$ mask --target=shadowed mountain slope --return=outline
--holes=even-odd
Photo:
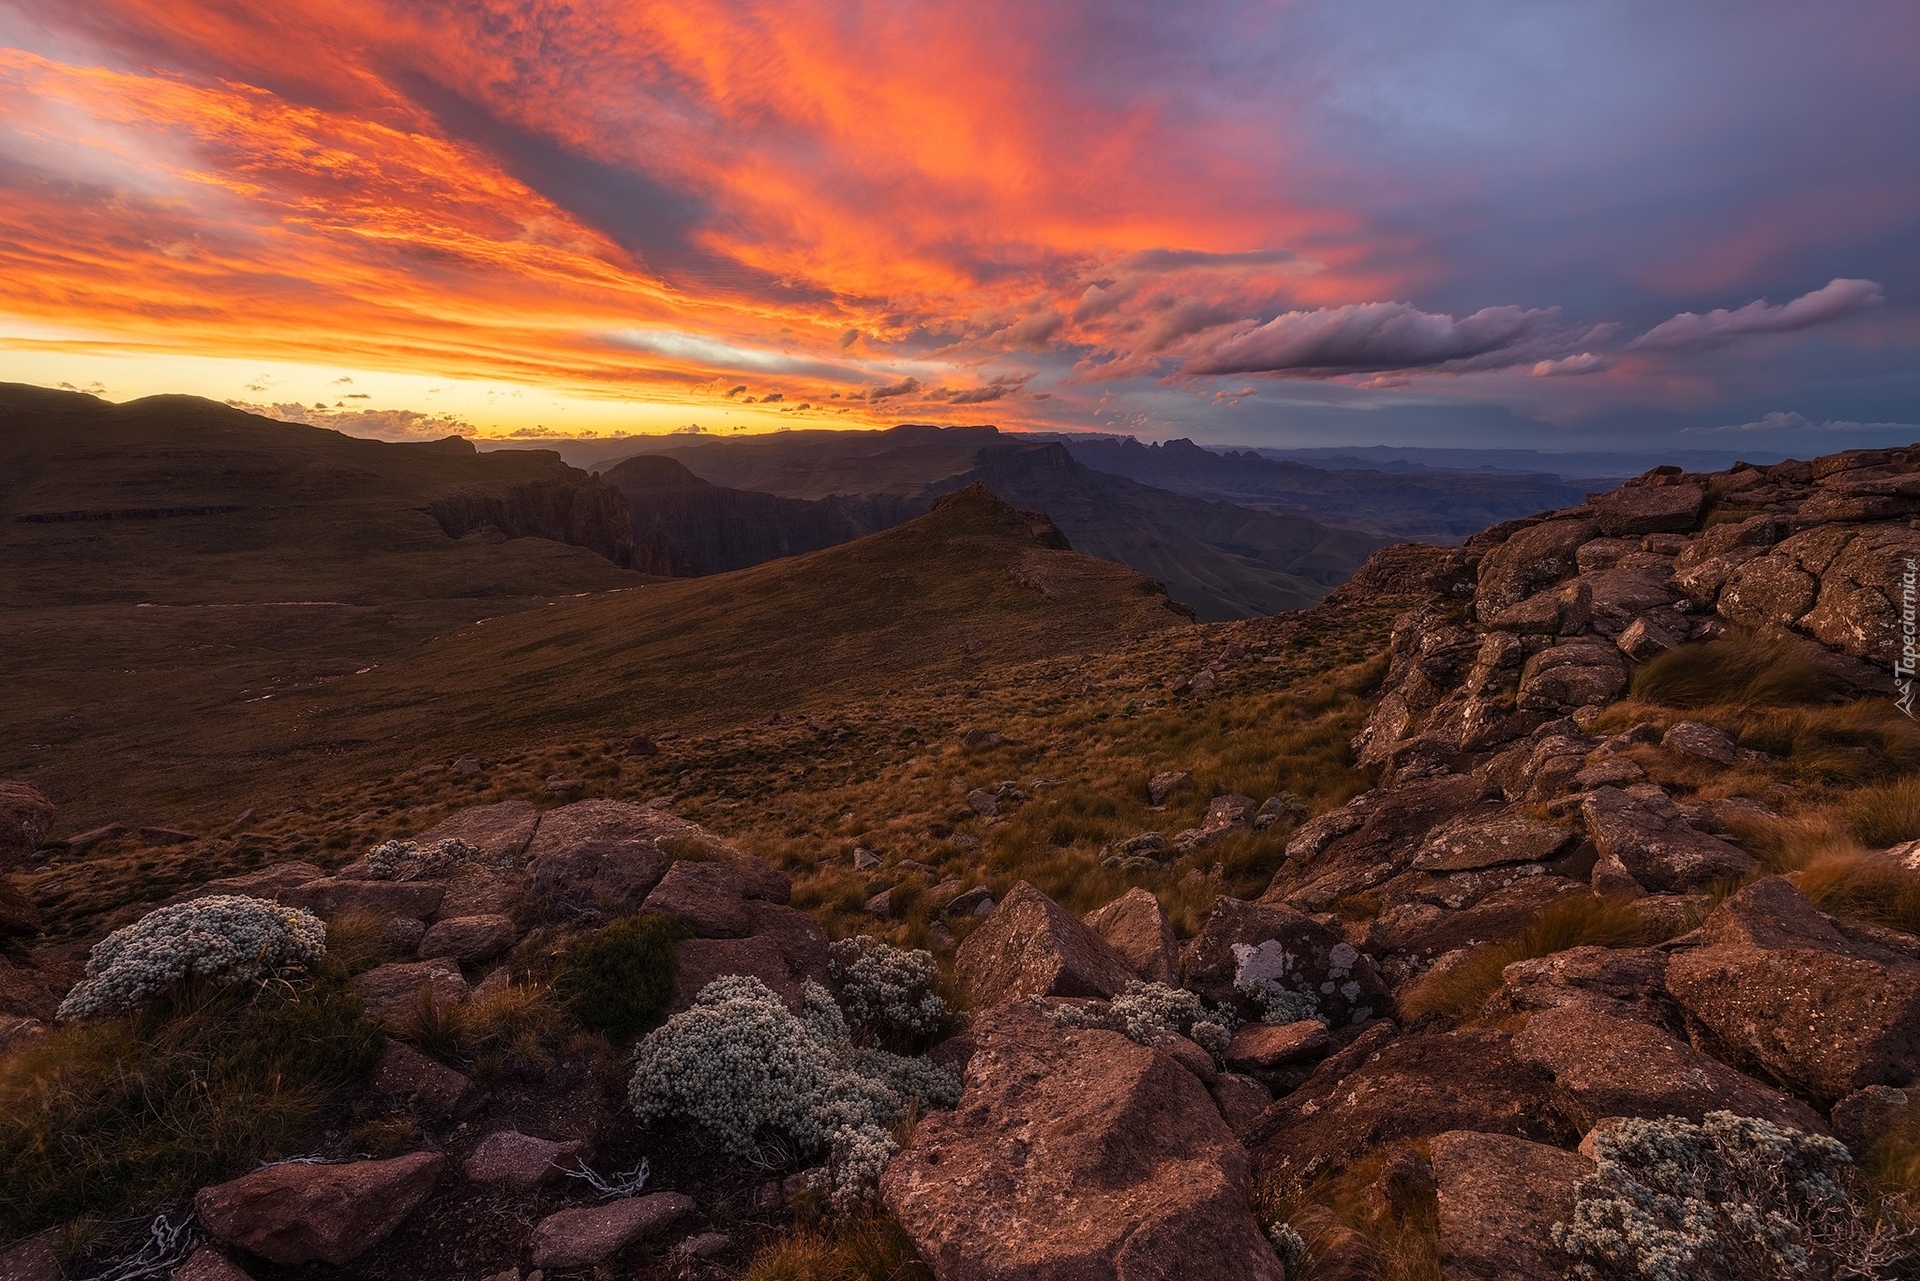
[[[1252,451],[1215,453],[1183,438],[1147,446],[1130,437],[1062,438],[1075,460],[1091,468],[1184,495],[1304,516],[1392,538],[1455,542],[1501,521],[1577,503],[1592,489],[1611,487],[1612,481],[1565,480],[1556,475],[1403,466],[1391,472],[1352,466],[1337,469],[1266,457]]]

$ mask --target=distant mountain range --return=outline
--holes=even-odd
[[[1045,513],[1079,550],[1152,574],[1205,622],[1306,607],[1349,576],[1382,540],[1379,536],[1326,526],[1316,520],[1181,494],[1087,467],[1058,442],[1034,442],[987,428],[913,427],[877,432],[801,432],[689,442],[604,467],[601,476],[625,494],[634,516],[637,569],[674,574],[719,572],[857,537],[924,514],[940,496],[979,482],[1015,507]]]

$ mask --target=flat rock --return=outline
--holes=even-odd
[[[1503,813],[1496,816],[1451,824],[1430,835],[1412,862],[1414,869],[1440,871],[1470,870],[1512,863],[1544,861],[1553,857],[1575,840],[1574,833],[1560,825],[1514,813]]]
[[[426,930],[418,945],[418,954],[423,957],[449,957],[463,965],[474,965],[493,959],[512,947],[519,937],[519,931],[511,918],[496,913],[442,919]]]
[[[1227,1067],[1239,1071],[1269,1069],[1321,1057],[1326,1053],[1331,1043],[1326,1026],[1316,1020],[1304,1020],[1285,1025],[1245,1024],[1236,1031],[1223,1057]]]
[[[1145,981],[1178,984],[1178,946],[1170,923],[1155,894],[1137,885],[1117,899],[1087,915],[1084,923],[1108,943],[1138,977]]]
[[[666,873],[673,854],[661,845],[705,837],[704,830],[657,805],[642,806],[607,800],[582,800],[545,813],[526,849],[528,906],[542,919],[579,924],[598,924],[636,910]]]
[[[567,1170],[578,1167],[587,1152],[587,1144],[581,1140],[557,1141],[542,1139],[512,1130],[502,1130],[486,1135],[462,1164],[462,1173],[469,1181],[502,1185],[510,1190],[523,1192],[563,1178]]]
[[[324,878],[279,892],[278,900],[292,906],[303,908],[328,921],[345,916],[367,916],[379,919],[410,917],[424,920],[433,917],[445,895],[445,887],[437,882],[423,881],[402,882],[339,878]]]
[[[1245,1154],[1200,1082],[1166,1056],[1113,1032],[1060,1029],[1040,1011],[1012,1004],[981,1017],[959,1108],[927,1115],[881,1179],[883,1201],[942,1281],[1174,1281],[1178,1278],[1231,1277],[1239,1281],[1283,1281],[1284,1270],[1249,1213],[1250,1182]]]
[[[695,1202],[681,1193],[662,1192],[586,1207],[559,1211],[541,1220],[535,1227],[529,1244],[530,1260],[535,1268],[581,1268],[597,1264],[630,1244],[661,1232],[695,1212]]]
[[[697,938],[736,938],[746,936],[750,927],[744,904],[743,882],[740,873],[728,863],[684,860],[673,863],[642,904],[644,910],[659,912],[679,920]]]
[[[1743,875],[1755,866],[1754,860],[1735,845],[1693,829],[1664,791],[1655,785],[1636,785],[1624,789],[1608,786],[1599,787],[1583,801],[1582,812],[1588,834],[1603,858],[1616,859],[1641,886],[1656,892],[1682,892],[1719,879]]]
[[[1576,1182],[1594,1172],[1595,1162],[1580,1154],[1509,1136],[1452,1130],[1432,1137],[1430,1157],[1435,1183],[1443,1281],[1536,1281],[1568,1275],[1572,1261],[1552,1243],[1552,1225],[1573,1220]]]
[[[1762,1071],[1806,1097],[1828,1104],[1869,1085],[1907,1085],[1920,1076],[1920,964],[1904,955],[1843,936],[1782,877],[1767,877],[1746,887],[1717,906],[1697,932],[1703,946],[1677,951],[1668,965],[1667,987],[1719,1058]]]
[[[354,978],[355,990],[369,1013],[396,1026],[403,1025],[427,994],[434,1000],[448,1005],[466,1002],[470,992],[457,964],[449,960],[439,958],[427,961],[387,963]]]
[[[1705,502],[1706,492],[1699,484],[1679,483],[1663,485],[1626,485],[1590,499],[1589,504],[1603,533],[1611,537],[1623,537],[1673,531],[1689,531],[1696,525]]]
[[[1334,929],[1282,904],[1246,902],[1222,896],[1216,898],[1205,927],[1182,951],[1181,970],[1183,985],[1214,1002],[1240,1005],[1244,1016],[1257,1017],[1266,1011],[1256,994],[1264,990],[1286,992],[1337,1027],[1363,1022],[1388,1005],[1387,992],[1372,963]]]
[[[288,861],[269,864],[249,872],[208,882],[176,896],[170,903],[217,895],[238,895],[282,902],[287,892],[328,877],[326,871],[317,865],[302,861]]]
[[[955,960],[955,974],[975,1010],[988,1010],[1001,1003],[1029,996],[1093,997],[1108,998],[1124,990],[1134,975],[1124,959],[1101,937],[1027,882],[1019,882],[975,931],[961,945]]]
[[[1553,1079],[1553,1102],[1579,1131],[1589,1131],[1601,1118],[1682,1116],[1698,1122],[1709,1112],[1724,1110],[1805,1131],[1823,1132],[1826,1124],[1812,1109],[1697,1051],[1654,1026],[1577,1007],[1564,1007],[1536,1013],[1512,1039],[1515,1056],[1546,1071]]]
[[[448,839],[458,839],[481,849],[497,864],[507,866],[520,863],[541,818],[535,805],[523,800],[510,801],[461,809],[413,839],[423,848]]]
[[[195,1211],[212,1238],[286,1267],[322,1262],[340,1268],[387,1237],[430,1195],[446,1161],[439,1153],[417,1152],[388,1160],[358,1161],[332,1165],[291,1163],[266,1167],[230,1182],[201,1189],[195,1198]]]
[[[1662,746],[1673,752],[1713,764],[1725,766],[1733,764],[1738,759],[1738,747],[1734,740],[1722,730],[1699,722],[1683,721],[1668,727],[1661,740]]]
[[[370,1094],[404,1107],[429,1120],[445,1120],[467,1111],[479,1101],[479,1093],[467,1076],[396,1040],[389,1039],[385,1044],[368,1089]]]

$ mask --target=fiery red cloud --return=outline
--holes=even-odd
[[[247,357],[561,389],[569,394],[714,406],[762,405],[859,420],[917,415],[1087,426],[1105,397],[1231,407],[1246,376],[1339,380],[1350,392],[1391,390],[1424,373],[1544,378],[1534,387],[1671,379],[1675,362],[1755,334],[1785,334],[1897,303],[1913,254],[1886,250],[1915,219],[1915,175],[1860,177],[1824,229],[1805,227],[1797,194],[1698,237],[1721,246],[1715,292],[1699,297],[1638,280],[1662,224],[1636,206],[1640,234],[1579,282],[1546,244],[1538,191],[1510,192],[1508,256],[1534,254],[1545,286],[1515,288],[1515,264],[1472,243],[1496,185],[1529,163],[1521,122],[1467,120],[1482,145],[1444,175],[1409,148],[1400,179],[1380,139],[1411,138],[1393,100],[1405,87],[1361,60],[1325,9],[1208,4],[1177,16],[1153,6],[814,4],[485,0],[450,7],[395,0],[101,0],[52,17],[0,0],[0,313],[67,332],[69,348]],[[1867,32],[1829,38],[1819,66],[1870,86],[1910,116],[1914,100]],[[1670,105],[1703,136],[1730,128],[1705,100]],[[1670,157],[1644,138],[1635,156],[1655,189]],[[1420,111],[1458,105],[1429,89]],[[1864,262],[1828,249],[1865,244]]]

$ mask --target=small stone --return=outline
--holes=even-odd
[[[1170,770],[1156,773],[1149,779],[1147,787],[1150,804],[1157,807],[1163,804],[1169,796],[1177,792],[1191,790],[1195,784],[1191,772],[1180,770]]]
[[[472,757],[462,757],[455,760],[450,767],[454,774],[464,777],[473,777],[479,775],[483,768],[479,760]]]
[[[383,954],[392,957],[410,957],[418,955],[421,943],[428,931],[426,923],[417,917],[407,916],[396,916],[387,921],[380,931],[380,946]]]
[[[1738,756],[1738,746],[1731,737],[1719,729],[1698,722],[1682,721],[1668,727],[1661,741],[1664,748],[1679,754],[1722,766],[1734,764]]]
[[[584,1161],[587,1145],[581,1140],[557,1141],[542,1139],[512,1130],[501,1130],[486,1136],[462,1165],[462,1172],[470,1182],[499,1184],[513,1191],[522,1192],[556,1181]]]
[[[1203,668],[1187,681],[1187,690],[1196,695],[1205,695],[1213,692],[1217,685],[1217,678],[1212,670]]]
[[[217,1250],[208,1246],[201,1246],[172,1275],[172,1281],[250,1281],[249,1276]],[[0,1278],[11,1280],[11,1275],[0,1269]]]
[[[636,735],[628,740],[626,751],[629,756],[638,757],[649,757],[657,755],[661,749],[654,740],[644,735]]]
[[[991,891],[985,886],[977,886],[956,895],[946,903],[942,909],[943,914],[956,916],[977,915],[985,915],[993,911],[994,901]]]
[[[584,790],[585,784],[583,779],[559,776],[552,776],[545,781],[545,790],[549,795],[564,796],[572,795]]]
[[[540,1221],[535,1227],[529,1246],[531,1262],[538,1268],[580,1268],[595,1265],[636,1241],[658,1233],[695,1211],[693,1200],[679,1193],[663,1192],[587,1207],[559,1211]]]
[[[1317,1020],[1303,1020],[1285,1025],[1246,1024],[1236,1032],[1224,1056],[1227,1067],[1239,1071],[1274,1068],[1323,1056],[1331,1045],[1327,1027]]]
[[[863,910],[869,914],[884,919],[891,919],[893,890],[889,888],[877,893],[866,900],[863,905]]]
[[[863,848],[856,848],[853,852],[852,859],[856,870],[868,870],[879,865],[882,860],[870,850]]]
[[[1673,630],[1648,616],[1642,616],[1628,625],[1616,640],[1616,646],[1631,659],[1637,662],[1643,662],[1679,645],[1682,638],[1675,635]]]
[[[194,1201],[199,1220],[216,1241],[239,1247],[270,1262],[292,1267],[319,1262],[340,1268],[386,1238],[429,1196],[446,1162],[439,1153],[417,1152],[389,1160],[348,1162],[330,1165],[290,1163],[266,1167],[226,1183],[201,1189]]]
[[[993,730],[982,728],[968,730],[963,739],[963,746],[969,750],[983,750],[1005,745],[1008,741],[1003,735]]]
[[[45,1035],[44,1025],[36,1018],[0,1015],[0,1058],[10,1056],[35,1044]]]
[[[436,959],[427,961],[387,963],[360,975],[354,981],[355,991],[369,1012],[396,1025],[403,1024],[429,992],[434,1000],[450,1004],[462,1004],[468,999],[470,992],[457,964],[449,960]]]
[[[1913,1117],[1911,1098],[1906,1090],[1883,1085],[1871,1085],[1841,1098],[1832,1108],[1830,1116],[1835,1135],[1847,1144],[1858,1160],[1866,1159],[1887,1135],[1910,1128]]]
[[[684,1240],[675,1247],[675,1253],[683,1256],[711,1261],[723,1256],[731,1247],[731,1238],[724,1233],[708,1232]]]
[[[392,1100],[430,1120],[442,1120],[458,1114],[477,1101],[477,1094],[470,1078],[391,1038],[385,1045],[368,1088],[370,1094]]]
[[[976,788],[968,793],[966,799],[969,808],[977,815],[984,818],[992,818],[997,816],[999,811],[998,800],[992,792]]]
[[[1269,1088],[1254,1077],[1234,1072],[1221,1072],[1209,1085],[1209,1091],[1228,1126],[1237,1134],[1243,1134],[1274,1100]]]

